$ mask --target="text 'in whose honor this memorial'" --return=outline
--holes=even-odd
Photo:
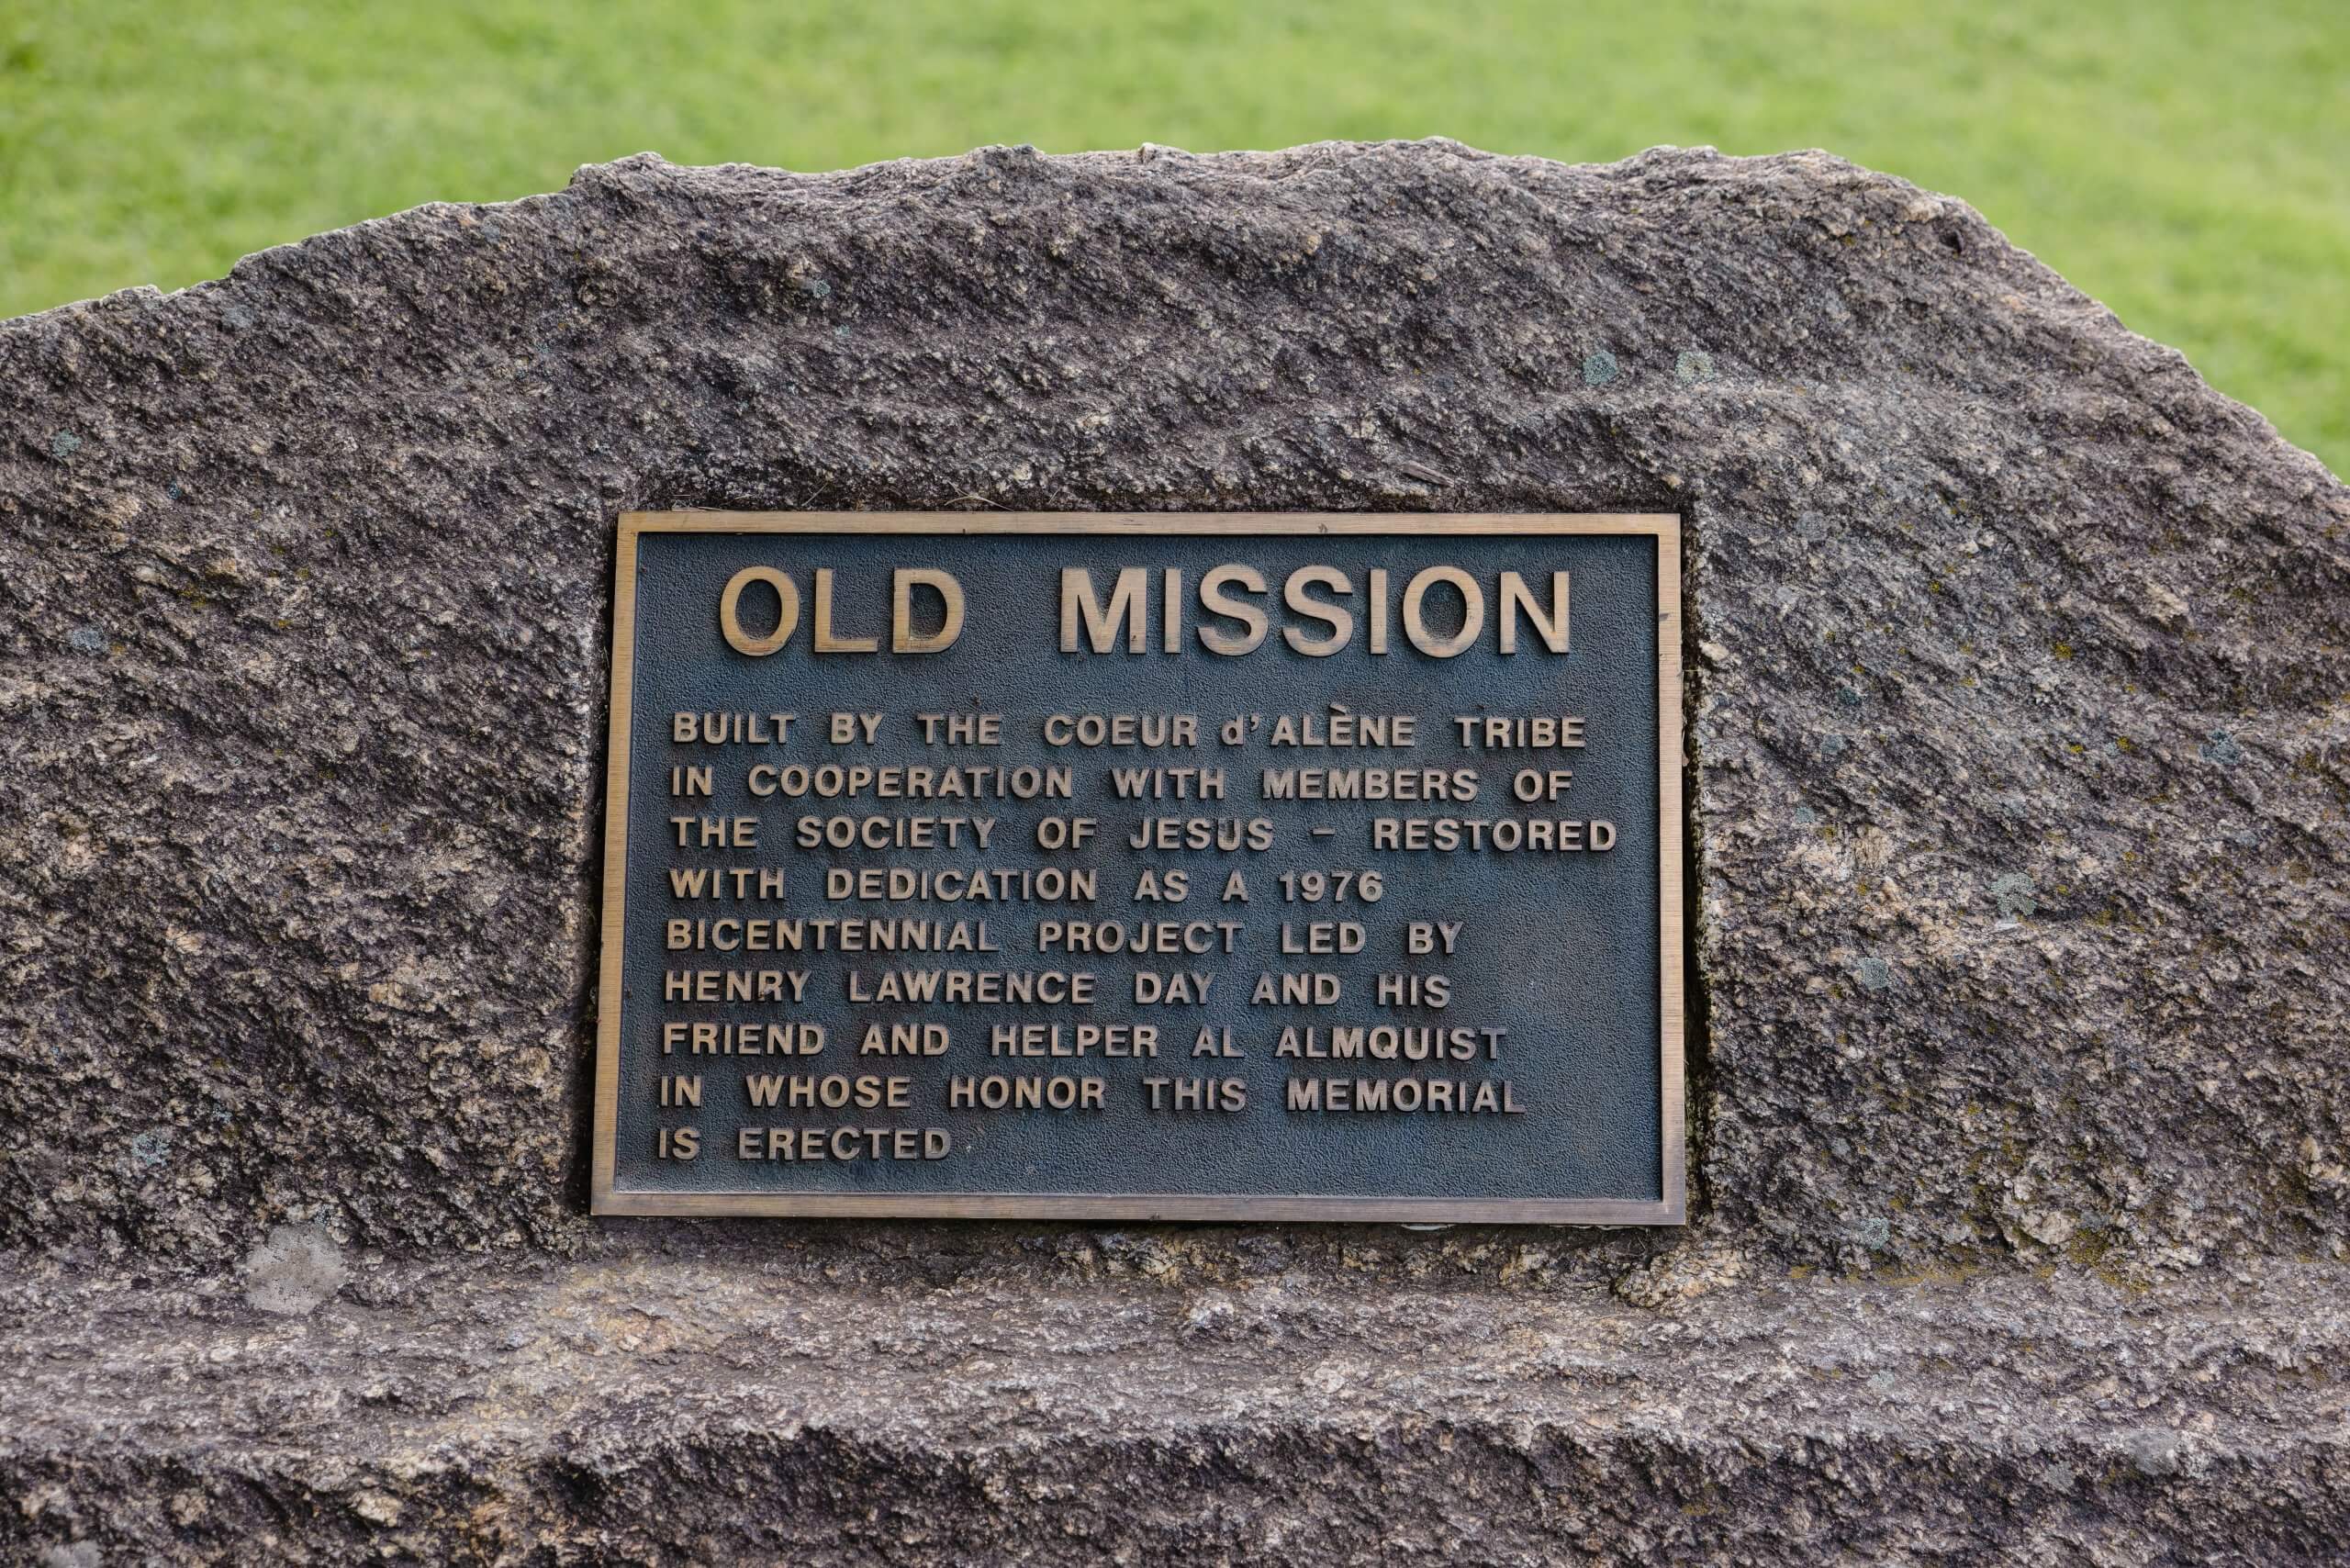
[[[598,1213],[1678,1224],[1683,1209],[1679,521],[1671,515],[660,514],[626,516],[619,538],[593,1196]]]

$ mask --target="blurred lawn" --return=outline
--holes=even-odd
[[[1638,5],[1274,0],[1115,5],[1101,0],[868,0],[864,4],[564,4],[557,0],[276,5],[253,0],[13,0],[0,6],[0,316],[149,281],[169,287],[219,274],[242,252],[430,199],[497,199],[561,186],[575,165],[652,148],[682,163],[747,160],[811,171],[1015,140],[1059,151],[1155,141],[1197,150],[1440,134],[1496,151],[1608,161],[1660,141],[1756,152],[1818,145],[1961,196],[2144,332],[2184,348],[2212,382],[2267,412],[2286,433],[2350,472],[2350,0],[1647,0]]]

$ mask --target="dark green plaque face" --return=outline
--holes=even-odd
[[[1683,1215],[1678,521],[1671,516],[1262,516],[677,513],[623,519],[617,583],[594,1191],[597,1212],[1677,1224]]]

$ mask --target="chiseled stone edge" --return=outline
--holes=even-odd
[[[1434,1554],[1462,1562],[2322,1562],[2350,1540],[2350,1270],[2288,1263],[2134,1294],[2081,1276],[1995,1275],[1897,1283],[1803,1279],[1710,1292],[1649,1312],[1587,1290],[1555,1295],[1445,1287],[1339,1299],[1276,1280],[1237,1290],[839,1290],[786,1283],[740,1260],[673,1258],[655,1264],[373,1268],[307,1314],[265,1313],[232,1289],[126,1291],[118,1283],[8,1278],[0,1393],[0,1546],[17,1555],[96,1546],[103,1561],[303,1562],[375,1551],[460,1562],[766,1561],[784,1551],[822,1562],[1362,1562]]]

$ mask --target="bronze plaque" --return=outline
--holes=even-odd
[[[1675,1224],[1684,1215],[1679,525],[1673,515],[661,513],[622,518],[616,570],[593,1191],[597,1213]]]

